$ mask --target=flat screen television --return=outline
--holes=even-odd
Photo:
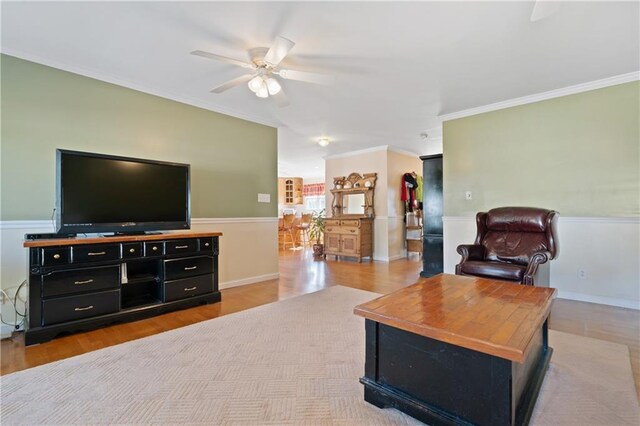
[[[183,164],[57,149],[56,197],[57,233],[143,233],[147,231],[190,229],[190,165]]]

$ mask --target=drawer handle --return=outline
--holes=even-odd
[[[211,244],[208,243],[203,244],[206,246],[204,247],[207,247]]]
[[[134,247],[133,249],[132,247],[129,251],[130,253],[134,253],[135,251]]]
[[[188,245],[185,245],[181,246],[175,246],[176,249],[185,249],[189,247]]]
[[[74,284],[77,285],[81,285],[90,283],[94,281],[93,279],[88,279],[90,280],[80,281],[75,281]]]
[[[354,233],[357,231],[353,230],[350,230],[350,232]]]
[[[53,258],[57,260],[58,258],[59,260],[61,256],[60,255],[60,254],[55,254],[54,253]]]
[[[84,311],[89,310],[94,308],[94,306],[92,305],[85,307],[77,307],[73,310],[78,311]]]
[[[89,252],[88,255],[91,256],[99,256],[104,255],[107,253],[103,251],[101,252]]]
[[[158,247],[157,246],[153,246],[152,249],[153,251],[157,251],[158,249]]]
[[[185,288],[184,287],[184,291],[192,291],[197,289],[197,286],[193,286],[195,287]]]
[[[184,270],[186,271],[193,270],[197,269],[197,266],[193,266],[191,267],[185,267]]]

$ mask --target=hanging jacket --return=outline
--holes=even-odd
[[[422,176],[417,175],[417,179],[416,198],[419,203],[423,203],[423,180]]]

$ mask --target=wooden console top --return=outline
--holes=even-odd
[[[553,288],[529,286],[494,280],[445,274],[440,274],[358,306],[354,310],[355,314],[377,322],[420,335],[520,363],[524,362],[532,338],[547,318],[557,290]]]
[[[192,238],[209,237],[222,236],[222,232],[172,232],[153,235],[142,235],[103,237],[89,237],[33,240],[25,240],[23,246],[26,247],[39,247],[60,246],[92,244],[127,242],[147,241]]]

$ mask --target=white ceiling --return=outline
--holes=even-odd
[[[323,156],[383,145],[423,154],[438,145],[439,115],[639,70],[639,2],[564,2],[557,13],[541,21],[530,23],[533,2],[408,2],[234,3],[141,2],[63,3],[2,2],[2,52],[234,115],[279,127],[279,175],[314,177],[324,175]],[[244,69],[190,55],[190,51],[198,49],[247,60],[247,48],[270,45],[277,34],[297,42],[283,66],[336,75],[335,83],[327,87],[292,81],[282,83],[292,105],[279,109],[269,100],[258,99],[243,85],[216,96],[208,90],[243,73]],[[320,135],[330,137],[334,142],[324,149],[314,143]],[[431,135],[427,142],[419,136],[426,129]]]

